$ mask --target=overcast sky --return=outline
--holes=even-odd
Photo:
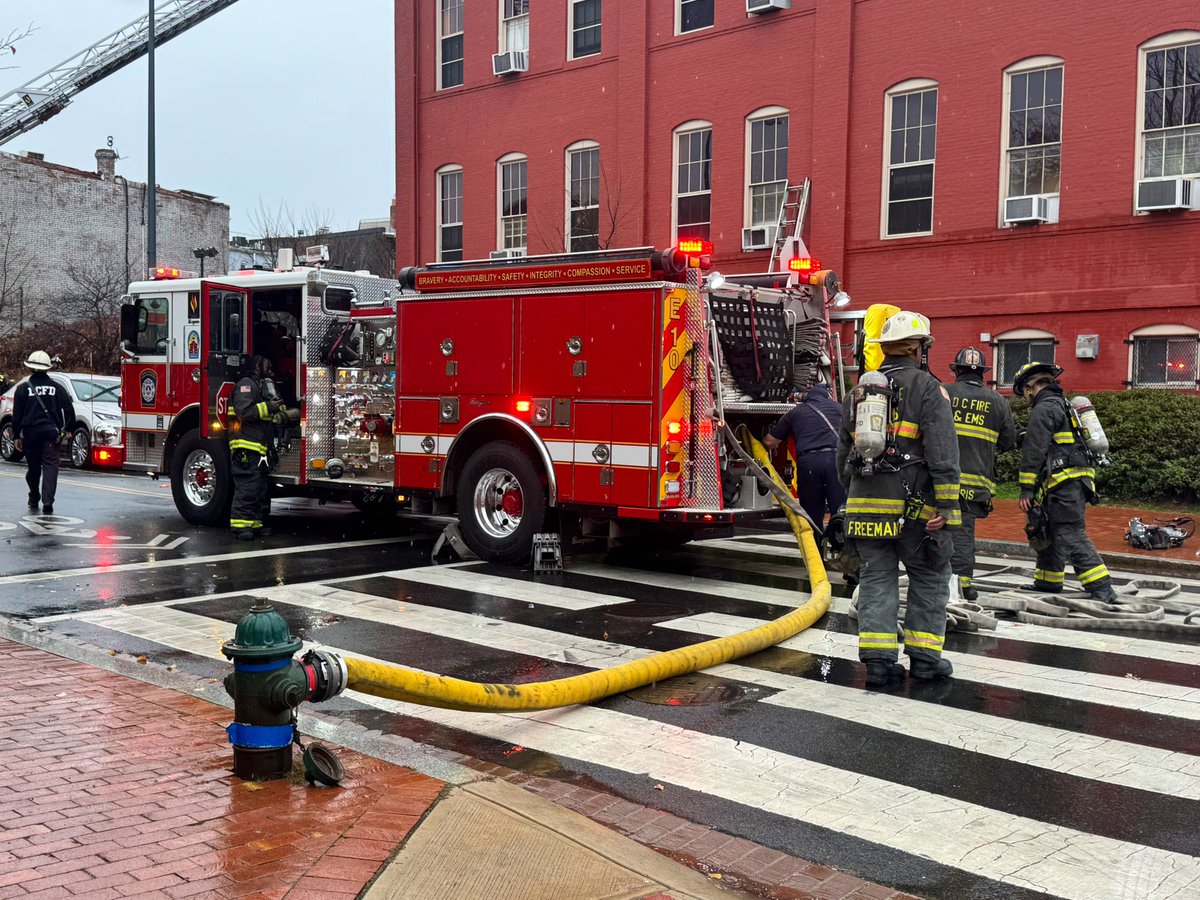
[[[299,219],[312,207],[327,213],[334,230],[356,227],[360,219],[386,217],[394,191],[393,8],[392,0],[240,0],[156,50],[156,183],[165,188],[183,188],[213,195],[231,206],[231,231],[252,234],[252,215],[261,201],[273,209],[286,201]],[[51,161],[94,171],[94,153],[112,136],[120,158],[116,170],[133,180],[145,181],[147,161],[146,114],[147,63],[145,57],[82,92],[59,115],[1,146],[5,152],[40,151]],[[149,3],[142,0],[0,0],[0,38],[12,28],[31,24],[38,30],[0,60],[0,66],[18,65],[0,72],[0,95],[23,84],[145,13]]]

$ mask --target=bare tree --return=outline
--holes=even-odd
[[[333,212],[312,204],[299,215],[282,199],[273,210],[260,198],[257,209],[249,214],[250,225],[255,240],[274,256],[282,247],[295,247],[297,237],[306,237],[329,231]]]
[[[530,214],[528,224],[530,232],[546,252],[558,252],[569,249],[566,216],[577,217],[586,234],[595,234],[595,249],[611,249],[624,237],[623,226],[636,212],[639,192],[630,187],[628,180],[618,167],[610,167],[602,164],[600,168],[596,204],[576,207],[569,191],[564,195],[565,215],[559,216],[552,212],[549,216]]]
[[[34,258],[19,238],[17,210],[15,203],[7,215],[0,219],[0,321],[12,317],[16,306],[18,329],[24,326],[24,314],[23,305],[25,285],[29,277]]]
[[[123,263],[117,260],[97,261],[85,264],[68,266],[66,272],[72,287],[45,316],[38,325],[49,341],[60,347],[59,352],[66,358],[69,354],[97,373],[111,373],[119,370],[118,331],[121,298],[126,288]]]
[[[16,44],[22,40],[27,38],[37,30],[31,23],[23,29],[19,28],[13,28],[6,34],[0,36],[0,53],[7,51],[9,56],[16,54],[17,50]],[[5,70],[17,68],[16,66],[0,66],[0,70]]]

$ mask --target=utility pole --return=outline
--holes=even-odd
[[[147,225],[146,258],[147,273],[153,271],[157,264],[156,239],[156,205],[157,199],[155,165],[155,73],[154,60],[155,38],[155,19],[154,0],[148,0],[149,8],[148,29],[148,169],[146,190],[147,194]]]

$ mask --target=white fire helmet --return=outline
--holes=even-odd
[[[884,324],[879,337],[867,339],[869,343],[887,344],[912,339],[919,339],[928,344],[933,342],[929,319],[924,315],[909,311],[900,311],[888,318]]]
[[[28,368],[35,371],[48,371],[52,366],[52,362],[47,352],[40,350],[32,352],[24,362],[24,365]]]

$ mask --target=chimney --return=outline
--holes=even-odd
[[[115,164],[117,157],[116,152],[110,149],[102,148],[95,151],[96,165],[96,171],[104,180],[110,180],[114,178],[115,174]]]

